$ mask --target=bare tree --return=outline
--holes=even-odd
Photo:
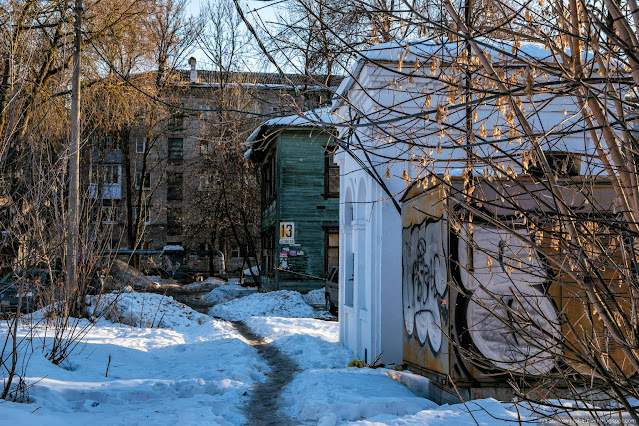
[[[81,285],[79,291],[70,294],[64,291],[64,280],[59,272],[64,266],[64,240],[66,233],[66,188],[68,154],[65,150],[68,125],[67,99],[69,91],[72,30],[71,12],[67,3],[56,1],[39,2],[27,0],[5,3],[0,6],[2,25],[0,32],[0,48],[2,55],[0,86],[0,166],[3,176],[0,187],[2,201],[2,219],[0,223],[4,241],[1,271],[13,274],[7,278],[17,289],[19,307],[10,315],[2,311],[2,318],[10,323],[0,357],[0,370],[4,380],[0,398],[23,399],[26,384],[20,379],[28,363],[27,346],[19,333],[23,310],[49,305],[46,326],[52,329],[53,345],[45,345],[46,356],[53,362],[60,363],[68,356],[74,344],[86,329],[70,316],[69,306],[82,305],[84,295],[91,289],[93,272],[102,264],[103,242],[112,238],[109,228],[97,230],[90,226],[81,229],[79,281]],[[114,0],[102,2],[85,2],[83,34],[88,45],[99,46],[104,51],[129,50],[134,43],[121,37],[125,28],[144,12],[144,2],[135,0]],[[82,84],[88,88],[111,80],[102,80],[109,73],[108,68],[95,62],[95,49],[89,49],[85,51],[88,66]],[[86,98],[82,107],[87,118],[83,125],[96,121],[108,97],[94,94]],[[83,223],[90,224],[88,209],[91,199],[87,193]],[[121,63],[122,68],[131,68],[130,64]],[[32,293],[39,297],[26,296]]]
[[[320,2],[303,9],[322,22],[316,27],[345,43],[336,58],[349,71],[349,56],[377,68],[370,81],[357,81],[358,74],[351,74],[353,90],[362,96],[337,93],[342,121],[341,147],[351,155],[356,155],[382,188],[397,169],[413,190],[439,191],[455,241],[475,257],[455,258],[448,252],[447,263],[461,275],[440,289],[418,268],[403,277],[422,283],[424,292],[458,292],[468,311],[455,345],[456,354],[483,372],[510,381],[519,397],[546,405],[550,413],[571,411],[552,404],[553,389],[590,406],[589,413],[598,422],[617,412],[636,420],[636,375],[639,364],[636,352],[636,251],[638,198],[635,119],[639,62],[637,56],[639,15],[633,2],[623,4],[607,1],[594,4],[580,1],[465,3],[446,1],[421,5],[404,2],[388,5],[356,4],[371,13],[367,24],[382,46],[363,51],[342,37],[329,20],[315,12]],[[416,246],[414,257],[424,257],[427,253]],[[398,193],[386,190],[385,197],[398,197]],[[292,22],[286,30],[300,33]]]
[[[153,62],[157,67],[156,85],[160,87],[165,84],[166,73],[175,68],[193,46],[194,39],[197,28],[189,25],[186,9],[187,4],[186,0],[153,0],[151,7],[152,11],[149,15],[146,22],[146,29],[149,35],[148,40],[153,48]]]

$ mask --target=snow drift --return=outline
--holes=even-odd
[[[300,293],[286,290],[281,290],[267,293],[256,293],[242,298],[229,301],[212,307],[209,311],[209,315],[233,321],[243,321],[255,316],[274,317],[272,316],[291,318],[311,318],[316,316],[314,309],[305,302]]]

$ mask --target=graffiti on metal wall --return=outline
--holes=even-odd
[[[543,290],[548,278],[546,270],[535,251],[518,237],[495,228],[486,226],[475,226],[472,237],[472,262],[468,262],[468,250],[467,239],[460,235],[457,253],[453,253],[453,261],[459,262],[461,276],[455,277],[469,296],[465,317],[468,334],[479,353],[497,367],[513,371],[524,371],[534,374],[543,374],[552,368],[553,337],[559,336],[557,312],[553,303]]]
[[[444,221],[440,220],[436,222],[424,222],[419,225],[403,229],[403,265],[404,269],[402,286],[404,323],[407,334],[416,337],[423,346],[427,341],[434,353],[438,353],[441,349],[444,332],[442,328],[442,310],[447,310],[446,299],[447,290],[446,251],[444,236]]]
[[[545,290],[548,282],[548,270],[535,251],[520,238],[494,227],[475,225],[472,237],[468,237],[462,229],[460,234],[451,234],[451,252],[448,260],[448,231],[444,220],[427,221],[403,229],[403,261],[402,288],[404,324],[407,335],[416,339],[422,346],[428,344],[434,355],[448,349],[442,347],[448,333],[449,320],[456,336],[456,344],[467,350],[474,350],[498,368],[535,374],[544,374],[552,369],[553,340],[560,334],[557,310]],[[451,276],[466,302],[455,304],[455,318],[449,318],[448,267],[456,266]],[[457,339],[465,335],[463,343]],[[469,250],[468,240],[473,243]]]

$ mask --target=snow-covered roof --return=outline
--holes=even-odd
[[[457,58],[465,47],[461,39],[453,41],[437,38],[423,38],[411,40],[394,41],[374,46],[362,51],[348,78],[344,79],[336,91],[336,95],[333,99],[332,109],[336,109],[342,102],[343,98],[355,82],[365,64],[369,62],[399,62],[400,58],[405,63],[415,63],[417,58],[422,63],[427,63],[436,58],[442,62],[452,59]],[[491,39],[480,37],[474,39],[485,51],[490,53],[491,58],[494,63],[538,62],[546,60],[552,56],[552,52],[540,43],[521,41],[515,49],[515,42],[511,40]],[[497,56],[503,54],[501,59]]]
[[[268,129],[274,127],[330,127],[333,123],[333,117],[330,106],[316,109],[303,112],[301,115],[291,115],[283,117],[277,117],[269,120],[263,123],[254,130],[248,138],[246,142],[249,148],[244,155],[244,160],[249,160],[251,156],[255,151],[252,146],[254,142],[261,138]]]
[[[403,62],[415,62],[417,57],[422,63],[435,55],[440,60],[457,58],[466,47],[462,40],[451,41],[428,38],[415,40],[395,41],[374,46],[362,52],[362,59],[373,61],[398,61],[402,57]],[[483,48],[495,55],[501,52],[507,54],[503,61],[512,61],[517,59],[538,61],[549,58],[552,54],[542,43],[519,41],[519,46],[513,49],[515,42],[511,40],[491,39],[480,37],[473,40]],[[498,59],[493,56],[493,60]]]
[[[303,112],[301,116],[296,114],[283,117],[277,117],[269,120],[263,123],[251,133],[247,140],[247,143],[254,142],[259,136],[262,130],[264,130],[269,127],[277,126],[294,127],[313,127],[330,126],[333,122],[329,107],[324,107]]]

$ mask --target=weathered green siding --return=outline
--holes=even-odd
[[[273,227],[277,228],[279,222],[278,219],[278,200],[277,197],[271,201],[267,201],[267,205],[262,205],[261,220],[261,229],[262,233]],[[277,154],[277,150],[278,142],[276,137],[270,143],[262,162],[262,167],[272,158],[276,163],[276,168],[278,163]],[[269,275],[269,274],[262,273],[260,277],[261,288],[268,291],[271,290],[276,289],[276,278],[274,274]],[[264,271],[266,265],[262,265],[262,270]],[[279,179],[279,173],[277,173],[276,179]],[[260,198],[262,198],[262,194],[260,194]]]
[[[325,147],[330,141],[329,135],[309,130],[290,129],[283,130],[277,138],[277,199],[275,204],[262,212],[262,230],[274,224],[276,229],[275,251],[276,262],[281,261],[279,255],[283,248],[299,251],[304,251],[304,255],[287,257],[288,269],[294,273],[277,270],[272,280],[265,276],[262,282],[265,290],[288,289],[306,291],[324,286],[324,282],[310,277],[318,277],[324,273],[325,244],[324,231],[325,227],[338,227],[339,198],[324,198],[324,185]],[[293,222],[295,226],[295,245],[279,245],[279,222]],[[275,218],[272,211],[275,210]]]
[[[272,226],[276,225],[278,215],[277,214],[277,200],[272,202],[262,210],[262,224],[261,228],[263,231],[267,229]]]

